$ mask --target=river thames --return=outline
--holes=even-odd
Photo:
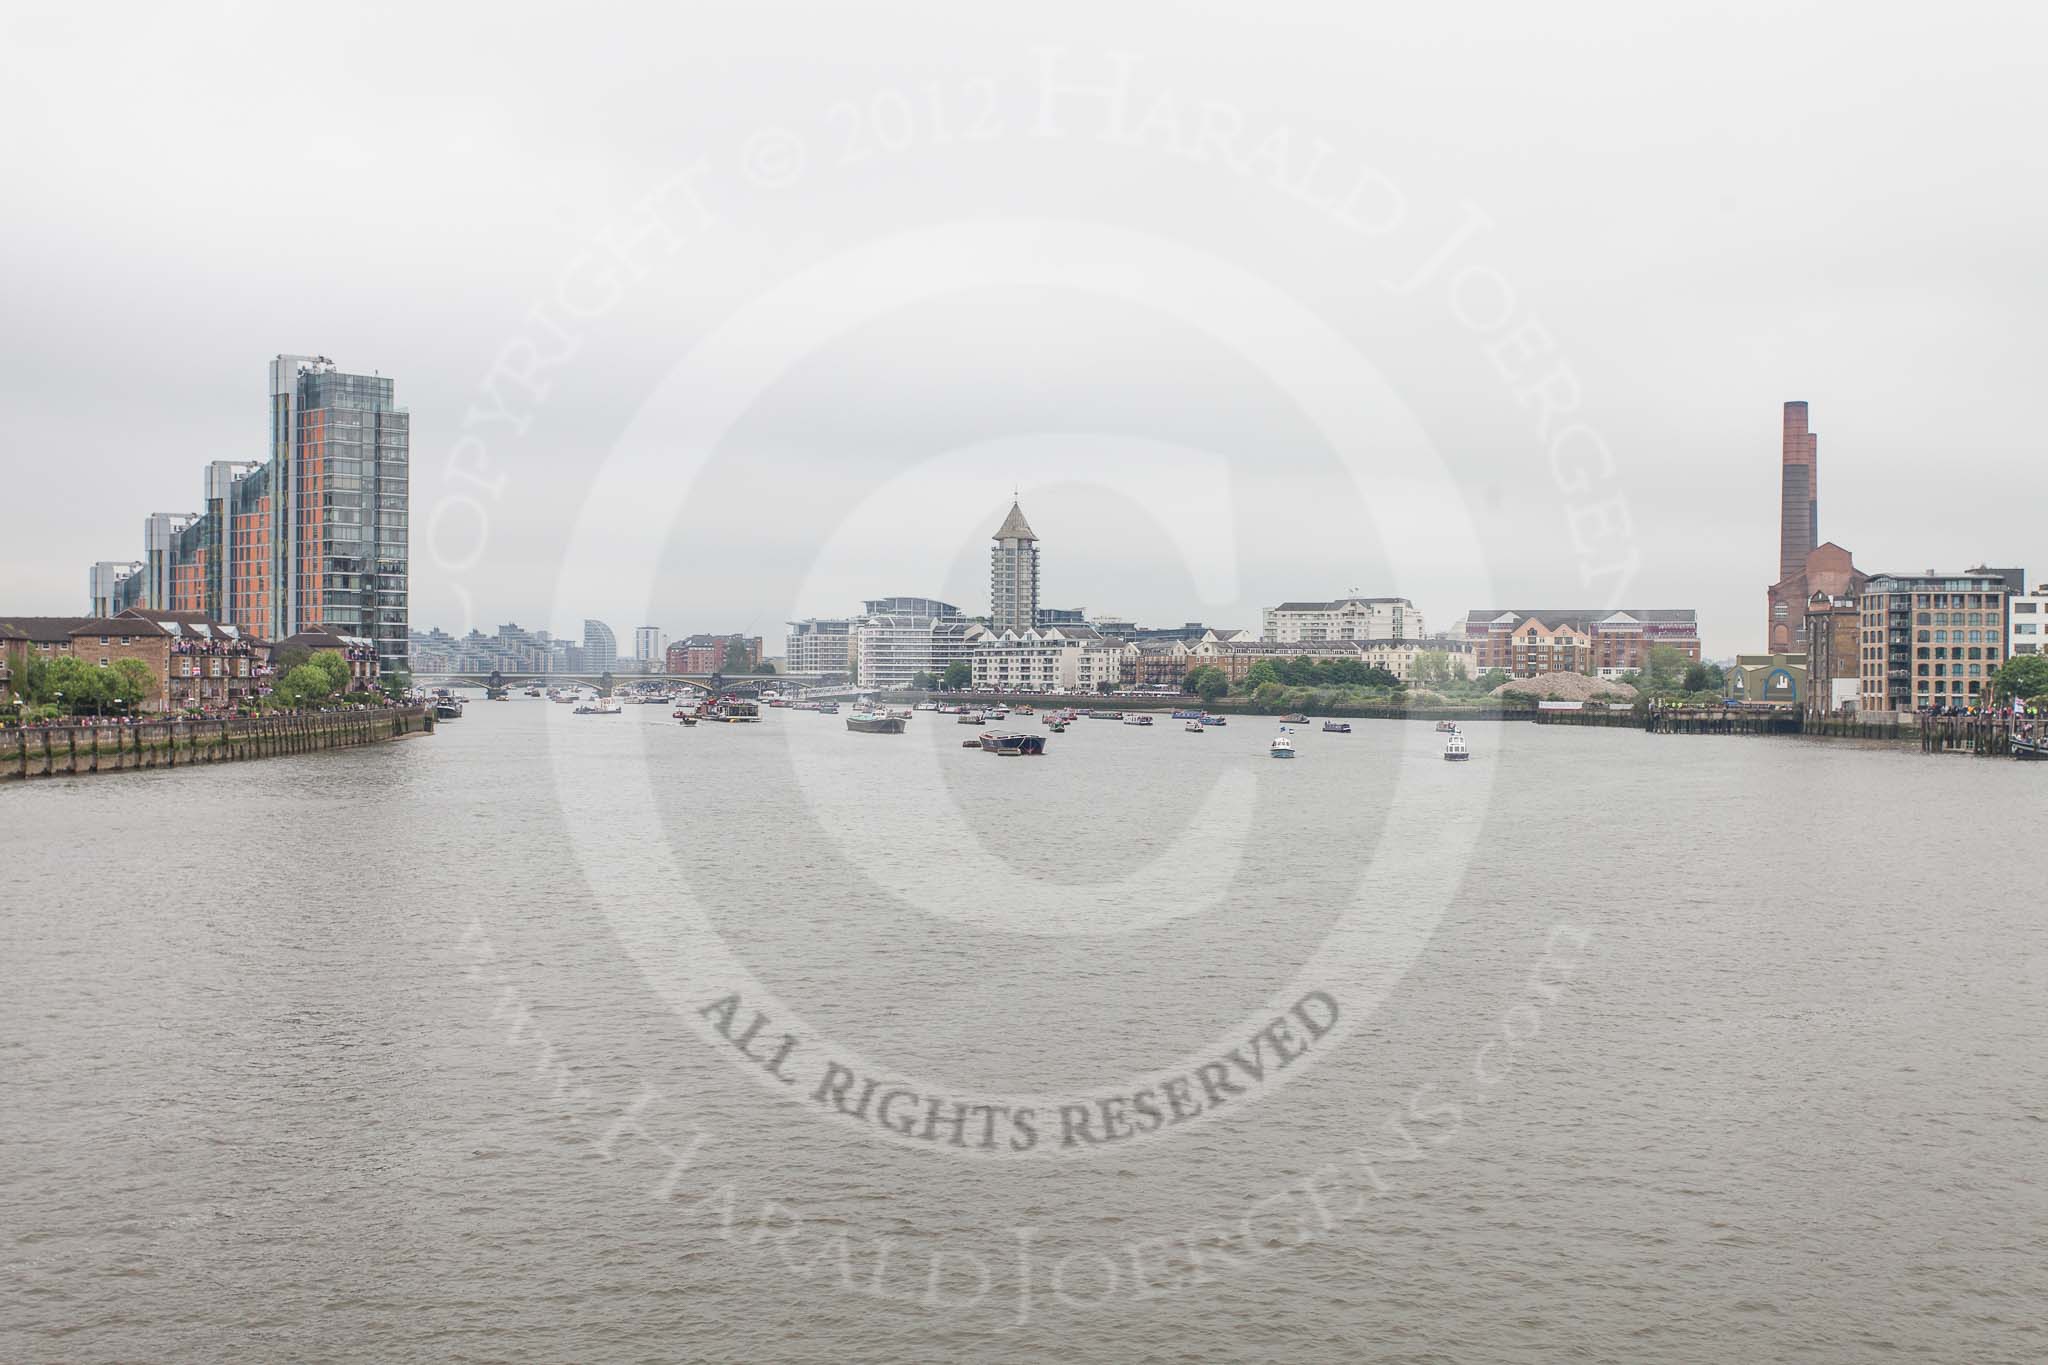
[[[1357,722],[1349,735],[1300,726],[1292,764],[1266,757],[1274,722],[1246,717],[1200,734],[1082,719],[1035,760],[962,749],[976,730],[921,712],[902,737],[848,734],[841,717],[771,710],[762,725],[680,727],[657,705],[600,718],[524,698],[471,706],[430,738],[296,758],[0,787],[5,886],[2,1358],[24,1360],[285,1358],[498,1360],[1674,1361],[2048,1358],[2048,949],[2039,878],[2041,775],[2020,765],[1841,743],[1475,723],[1471,764],[1446,764],[1428,724]]]

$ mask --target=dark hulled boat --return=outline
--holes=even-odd
[[[1005,756],[1041,756],[1045,752],[1046,740],[1043,735],[1025,734],[1006,734],[984,733],[980,738],[980,745],[984,752]]]

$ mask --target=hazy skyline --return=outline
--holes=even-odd
[[[1043,601],[1154,623],[1257,627],[1259,606],[1356,590],[1414,598],[1434,630],[1481,606],[1696,606],[1708,656],[1761,649],[1765,586],[1775,577],[1780,405],[1807,399],[1819,437],[1820,531],[1872,571],[2016,564],[2048,577],[2047,483],[2028,391],[2045,283],[2035,257],[2048,202],[2033,141],[2048,101],[2032,70],[2048,21],[2018,6],[1940,25],[1850,9],[1371,12],[1338,5],[972,14],[770,6],[724,15],[452,11],[124,13],[14,6],[0,23],[0,109],[17,131],[4,235],[11,295],[0,377],[12,519],[0,562],[12,611],[80,612],[91,561],[137,557],[148,512],[195,508],[206,461],[262,457],[265,361],[294,351],[393,376],[414,425],[412,622],[418,628],[614,626],[779,635],[790,616],[844,615],[870,595],[926,593],[985,611],[988,539],[1017,486],[1044,547]],[[693,482],[670,524],[653,584],[607,579],[604,558],[565,565],[572,525],[606,463],[680,373],[706,385],[753,365],[758,389],[708,448],[669,452]],[[1314,412],[1374,385],[1379,418],[1414,426],[1429,449],[1340,448]],[[1040,223],[1046,248],[937,292],[929,283],[991,225]],[[1386,505],[1473,528],[1484,563],[1387,544]],[[1304,355],[1267,322],[1296,309],[1345,343],[1344,365]],[[1440,461],[1456,505],[1409,505],[1419,470]],[[1146,293],[1172,277],[1178,309]]]

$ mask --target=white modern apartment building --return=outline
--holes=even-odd
[[[848,674],[853,660],[850,650],[856,621],[852,618],[807,618],[788,622],[784,671],[802,674]]]
[[[868,617],[853,624],[849,649],[857,682],[861,687],[884,690],[908,688],[916,674],[926,673],[938,678],[955,659],[967,658],[971,651],[969,633],[981,629],[963,618],[905,614],[886,614]]]
[[[612,671],[619,665],[619,658],[615,633],[605,622],[587,618],[583,623],[584,667],[595,672]]]
[[[2008,599],[2008,657],[2048,653],[2048,584],[2037,584],[2030,593],[2019,594]]]
[[[977,690],[1047,692],[1095,692],[1105,683],[1115,686],[1123,680],[1125,653],[1136,654],[1136,647],[1104,636],[1089,626],[1060,625],[1016,631],[993,632],[977,630],[972,652],[973,685]]]
[[[1417,639],[1425,635],[1424,618],[1408,599],[1392,597],[1349,597],[1323,602],[1306,601],[1288,602],[1263,610],[1262,639],[1275,643],[1309,643],[1346,640],[1394,640]]]
[[[633,658],[649,665],[664,665],[668,638],[663,630],[655,626],[642,626],[635,628],[633,635]],[[649,671],[660,671],[660,667],[650,667]]]

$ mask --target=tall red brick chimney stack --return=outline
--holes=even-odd
[[[1784,404],[1783,421],[1780,564],[1778,577],[1781,582],[1803,572],[1808,554],[1818,546],[1817,479],[1817,437],[1809,429],[1808,404],[1804,401],[1789,401]]]

